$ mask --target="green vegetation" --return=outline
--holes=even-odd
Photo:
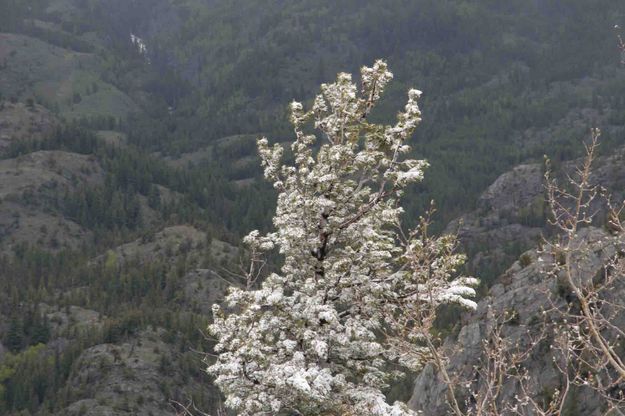
[[[122,118],[132,111],[137,111],[137,107],[133,100],[114,86],[102,80],[100,73],[104,64],[99,56],[61,48],[29,36],[12,34],[0,34],[1,41],[10,59],[5,58],[2,71],[4,76],[0,81],[0,87],[7,96],[25,100],[33,98],[63,116],[71,119],[95,116],[106,116]]]
[[[602,127],[602,153],[622,144],[625,130],[625,72],[620,68],[613,24],[625,24],[625,4],[610,1],[554,0],[540,2],[483,0],[297,1],[192,0],[7,0],[0,2],[0,115],[14,102],[21,112],[19,139],[0,124],[0,163],[6,171],[0,201],[0,341],[7,354],[0,353],[0,414],[61,412],[78,399],[96,397],[86,381],[76,382],[81,354],[98,345],[135,345],[151,332],[160,333],[159,372],[171,374],[170,352],[186,377],[194,381],[204,377],[191,350],[209,348],[198,329],[206,326],[207,303],[221,296],[219,280],[201,269],[236,269],[237,250],[232,245],[251,229],[268,230],[275,201],[274,190],[261,179],[254,140],[260,135],[290,141],[285,103],[314,96],[320,83],[332,81],[337,71],[353,72],[383,56],[394,70],[396,80],[371,117],[372,122],[394,119],[410,85],[422,89],[423,122],[412,141],[412,156],[431,161],[423,183],[407,189],[405,204],[408,227],[434,198],[438,209],[436,229],[475,206],[478,195],[500,174],[521,162],[540,161],[548,153],[556,165],[581,153],[580,141],[591,125]],[[519,210],[519,223],[539,228],[545,221],[544,202],[539,198]],[[190,225],[203,242],[184,237],[173,242],[160,231],[181,224]],[[211,390],[185,391],[204,410],[218,403]],[[185,381],[158,386],[161,396],[184,399]],[[502,264],[490,264],[474,272],[486,282],[495,281]],[[113,403],[128,411],[151,403],[148,397]],[[439,327],[450,329],[459,312],[443,310]],[[61,165],[48,152],[61,152],[79,168]],[[146,41],[147,53],[143,54],[130,40],[131,32]],[[33,173],[54,173],[54,181],[32,182]],[[511,243],[502,250],[517,255],[526,248]],[[50,119],[45,126],[37,118],[44,106]],[[113,404],[108,397],[99,396],[97,405]],[[526,267],[533,259],[523,255],[518,260]],[[152,253],[143,259],[136,245]],[[481,247],[468,247],[470,255]]]
[[[209,347],[199,328],[207,327],[206,310],[194,309],[189,300],[184,298],[187,271],[199,265],[181,248],[168,257],[153,261],[148,266],[138,261],[120,265],[105,260],[94,266],[86,266],[83,257],[76,253],[63,252],[54,255],[24,246],[12,259],[0,258],[1,271],[0,292],[0,314],[11,316],[8,330],[1,341],[11,352],[0,361],[0,408],[8,411],[24,409],[35,411],[43,404],[53,412],[69,404],[61,393],[76,361],[86,349],[104,343],[116,344],[135,337],[146,328],[162,328],[165,332],[163,337],[180,352]],[[77,307],[98,311],[99,318],[94,324],[69,325],[61,324],[56,319],[79,319],[71,310]],[[52,333],[56,338],[70,341],[66,347],[45,347]],[[187,374],[197,379],[204,377],[198,369],[187,363]],[[51,305],[55,308],[45,307],[52,318],[45,318],[39,307],[23,305]],[[211,264],[211,254],[200,247],[205,266]]]
[[[436,199],[445,221],[472,207],[476,197],[496,176],[522,160],[539,159],[547,152],[562,161],[580,154],[579,140],[589,125],[621,113],[624,73],[617,71],[618,58],[612,26],[625,12],[624,6],[605,1],[589,10],[584,1],[535,3],[482,1],[470,3],[460,1],[314,2],[305,1],[257,3],[216,1],[211,8],[189,0],[182,2],[161,2],[184,18],[172,21],[172,28],[149,37],[146,41],[154,51],[153,66],[163,69],[171,59],[186,69],[176,74],[195,87],[191,90],[179,89],[180,96],[156,89],[175,110],[149,139],[129,138],[168,152],[187,152],[204,145],[207,141],[234,134],[266,134],[276,138],[289,136],[283,103],[313,95],[319,82],[330,81],[338,70],[350,72],[379,56],[385,57],[401,82],[395,84],[374,119],[392,119],[407,87],[414,84],[424,90],[424,123],[417,135],[414,153],[433,162],[424,185],[413,193],[408,211],[419,212],[423,207],[421,202]],[[130,22],[139,25],[146,20],[137,4],[124,10]],[[598,112],[597,116],[576,115],[581,108]]]
[[[415,140],[414,154],[432,161],[425,183],[408,194],[408,212],[419,213],[432,198],[437,202],[442,224],[474,206],[476,196],[498,175],[521,161],[538,160],[547,152],[557,161],[578,156],[580,139],[592,123],[604,127],[604,152],[619,142],[625,80],[623,72],[617,70],[618,55],[612,26],[625,16],[624,6],[603,0],[589,10],[584,0],[531,3],[515,1],[504,4],[487,0],[469,3],[463,1],[321,2],[277,2],[215,1],[210,7],[197,0],[84,2],[84,7],[60,0],[43,0],[29,13],[18,8],[28,18],[19,30],[60,47],[66,63],[40,67],[48,79],[42,83],[33,62],[56,62],[51,56],[42,57],[41,42],[31,38],[6,65],[29,68],[29,82],[38,97],[71,118],[106,114],[123,119],[140,107],[121,127],[128,135],[129,142],[146,149],[174,156],[207,148],[221,138],[241,134],[289,138],[284,102],[313,95],[319,82],[329,81],[340,70],[351,72],[377,57],[386,57],[399,78],[374,116],[374,120],[393,118],[407,86],[415,85],[424,90],[424,123]],[[215,154],[208,157],[204,168],[231,167],[237,159],[255,156],[253,144],[234,154]],[[67,38],[89,43],[95,36],[110,39],[108,49],[92,41],[93,54],[85,54],[86,47],[71,45]],[[129,40],[136,29],[147,45],[148,55],[142,56]],[[252,163],[245,170],[236,169],[231,180],[259,175]],[[159,10],[158,17],[145,12],[153,8]],[[155,23],[166,30],[153,30]]]

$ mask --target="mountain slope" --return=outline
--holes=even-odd
[[[546,317],[543,311],[550,310],[552,306],[565,307],[570,300],[554,278],[550,278],[545,271],[552,260],[534,250],[523,253],[523,259],[514,263],[491,289],[488,296],[480,302],[477,311],[464,317],[457,335],[445,340],[450,356],[448,371],[461,379],[472,380],[469,387],[475,391],[484,387],[485,381],[476,376],[476,366],[486,370],[486,360],[483,355],[483,344],[491,338],[494,326],[508,318],[501,331],[511,347],[522,351],[532,351],[527,360],[522,363],[522,368],[528,372],[526,387],[533,400],[545,407],[553,397],[555,390],[562,388],[562,377],[554,363],[555,351],[553,347],[558,332],[557,315]],[[601,229],[590,227],[580,230],[578,243],[588,246],[590,254],[583,257],[577,265],[586,276],[600,274],[605,261],[619,252],[625,243],[624,236],[614,236]],[[448,408],[445,384],[437,375],[432,365],[428,365],[417,378],[410,404],[413,409],[422,411],[426,414],[446,414]],[[605,413],[605,400],[596,394],[592,388],[572,386],[572,392],[564,407],[564,414],[593,416]],[[504,409],[503,403],[514,405],[514,395],[523,396],[516,379],[507,378],[502,386],[498,404]],[[605,300],[619,303],[625,294],[625,289],[621,282],[610,295],[615,297]],[[620,312],[612,317],[611,324],[621,327],[625,324],[625,316]],[[538,345],[532,343],[534,338],[539,338],[544,320],[547,320],[547,332]],[[464,394],[460,400],[470,403],[472,398]]]
[[[0,59],[3,63],[3,68],[0,74],[0,89],[6,98],[24,101],[28,98],[34,99],[57,111],[62,116],[68,118],[93,117],[118,119],[124,117],[129,113],[138,109],[133,100],[114,86],[104,81],[100,75],[103,65],[98,56],[90,53],[82,53],[58,47],[29,36],[5,33],[0,33]]]
[[[543,237],[550,238],[553,232],[548,223],[548,208],[545,200],[546,194],[544,173],[545,165],[536,163],[519,165],[498,177],[480,196],[477,209],[461,216],[447,224],[446,232],[458,234],[464,250],[469,255],[470,261],[468,265],[470,273],[478,274],[488,286],[523,252],[538,245]],[[611,154],[598,157],[594,162],[594,170],[590,179],[593,184],[602,186],[617,201],[625,200],[625,147],[621,146],[613,150]],[[583,161],[579,160],[561,162],[554,166],[556,176],[564,180],[566,175],[573,175],[576,168]],[[597,225],[605,220],[604,207],[597,205],[598,212]]]
[[[320,83],[332,81],[337,71],[353,71],[377,58],[386,58],[396,77],[374,120],[392,120],[409,86],[423,89],[423,122],[412,142],[414,155],[431,161],[424,183],[407,192],[406,223],[411,225],[433,197],[437,203],[441,225],[462,215],[462,223],[454,221],[447,230],[457,230],[471,258],[470,271],[490,283],[544,232],[541,155],[553,155],[556,165],[577,156],[590,125],[604,130],[596,181],[623,190],[622,151],[625,120],[625,71],[619,66],[613,26],[625,18],[625,6],[618,2],[550,1],[351,1],[137,0],[7,0],[0,3],[0,414],[175,414],[169,400],[193,400],[201,410],[214,411],[220,400],[194,351],[210,351],[210,342],[203,337],[212,303],[219,301],[245,253],[232,245],[251,229],[268,229],[276,195],[261,181],[254,141],[260,133],[282,143],[290,138],[285,109],[290,100],[312,100]],[[516,266],[496,284],[525,287],[527,278]]]

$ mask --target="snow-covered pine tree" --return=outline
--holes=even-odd
[[[399,201],[406,186],[422,179],[427,161],[401,158],[410,149],[406,143],[421,120],[417,101],[422,92],[413,89],[408,92],[408,100],[395,125],[387,126],[370,123],[367,117],[392,77],[385,62],[379,60],[371,67],[362,67],[360,93],[350,74],[340,73],[335,83],[323,85],[310,110],[305,112],[301,103],[293,102],[290,107],[295,136],[292,146],[294,166],[282,165],[283,148],[279,145],[269,146],[265,137],[257,141],[265,175],[279,193],[274,221],[275,232],[265,235],[253,230],[244,240],[254,255],[249,280],[254,280],[257,254],[276,248],[284,259],[279,273],[271,273],[259,286],[250,284],[245,288],[231,287],[224,308],[214,304],[214,322],[208,330],[218,341],[215,347],[218,359],[207,369],[226,397],[226,405],[241,415],[357,415],[402,416],[415,414],[403,403],[388,404],[382,390],[401,372],[392,369],[403,367],[418,371],[430,356],[430,332],[437,307],[443,304],[456,303],[468,308],[476,307],[472,298],[477,279],[455,276],[465,257],[454,253],[455,241],[453,237],[430,238],[424,225],[406,236],[401,230]],[[319,137],[308,133],[310,124],[320,132]],[[324,142],[317,147],[313,145],[318,139]]]

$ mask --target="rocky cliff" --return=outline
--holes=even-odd
[[[469,260],[469,273],[478,274],[485,283],[490,284],[516,260],[521,253],[534,247],[539,243],[542,237],[549,237],[552,232],[547,223],[548,208],[545,202],[544,164],[535,163],[520,165],[498,177],[479,198],[477,209],[460,217],[449,224],[446,229],[446,233],[457,233]],[[600,185],[610,192],[615,201],[622,201],[625,195],[625,145],[610,154],[598,157],[595,161],[591,182]],[[575,167],[580,164],[581,160],[574,160],[554,167],[555,177],[564,183],[567,175],[573,174]],[[605,220],[599,214],[597,224]]]
[[[448,371],[463,380],[474,380],[470,384],[472,389],[477,389],[480,383],[475,366],[483,366],[483,347],[491,335],[496,324],[505,317],[506,322],[502,328],[502,335],[522,350],[532,350],[530,357],[523,365],[531,380],[529,385],[535,400],[545,404],[561,384],[562,376],[553,363],[554,354],[550,347],[553,343],[555,334],[549,332],[539,345],[532,346],[530,339],[544,328],[551,328],[551,320],[558,318],[543,312],[551,307],[565,307],[571,300],[557,280],[548,276],[547,272],[553,260],[536,248],[541,238],[552,238],[554,231],[546,225],[546,205],[544,194],[543,168],[538,164],[526,164],[500,176],[481,196],[478,210],[463,216],[449,225],[448,231],[457,231],[466,248],[473,251],[469,268],[476,270],[492,268],[496,271],[507,261],[513,265],[498,276],[475,312],[465,314],[457,327],[457,333],[445,340],[444,345],[449,356]],[[613,235],[604,228],[605,218],[598,202],[596,223],[579,231],[579,244],[587,247],[590,255],[580,259],[577,265],[585,278],[600,275],[607,259],[622,251],[625,241],[625,234]],[[450,411],[447,401],[447,388],[432,364],[428,365],[416,379],[410,405],[428,415],[443,415]],[[591,182],[605,187],[615,201],[622,201],[625,191],[625,146],[612,154],[600,157],[595,160]],[[603,415],[602,402],[589,388],[575,388],[565,407],[569,415]],[[500,402],[512,403],[515,394],[520,393],[517,381],[507,380],[503,387]],[[581,162],[577,160],[562,164],[554,175],[563,181]],[[612,296],[621,304],[625,293],[625,282],[620,282]],[[618,327],[625,327],[625,316],[621,313],[616,315],[612,323]],[[533,248],[518,256],[518,252],[533,246]],[[471,398],[465,395],[460,398],[470,403]]]
[[[529,388],[538,403],[548,403],[556,388],[561,388],[562,376],[554,364],[554,352],[551,348],[556,334],[550,329],[552,320],[558,319],[558,314],[544,313],[554,306],[563,307],[571,301],[557,281],[546,273],[552,260],[533,249],[523,254],[521,259],[513,264],[490,290],[488,296],[481,300],[476,311],[463,317],[461,328],[458,334],[447,339],[445,345],[449,355],[448,371],[461,379],[472,380],[471,389],[478,390],[481,381],[476,376],[475,366],[483,366],[483,349],[498,322],[505,316],[507,321],[502,328],[502,334],[512,345],[516,344],[521,351],[532,350],[531,355],[523,364],[529,375]],[[600,274],[607,259],[622,251],[625,244],[625,235],[614,236],[601,229],[590,227],[580,230],[579,242],[589,248],[590,256],[585,256],[578,266],[589,276]],[[423,411],[427,415],[443,415],[449,412],[446,395],[447,387],[431,364],[417,377],[410,403],[412,408]],[[576,388],[566,406],[570,415],[603,415],[602,402],[589,388]],[[514,395],[521,394],[516,380],[510,379],[504,383],[500,403],[514,403]],[[549,329],[544,339],[537,345],[531,345],[533,339],[544,327]],[[621,328],[625,326],[625,315],[619,312],[611,323]],[[621,300],[625,294],[625,282],[621,282],[613,296]],[[463,395],[462,399],[471,399]]]

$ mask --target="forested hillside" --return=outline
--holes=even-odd
[[[617,126],[622,118],[622,81],[614,26],[624,15],[621,5],[607,1],[594,3],[591,11],[583,1],[516,2],[405,1],[381,2],[295,2],[167,1],[53,1],[47,8],[40,2],[25,8],[24,15],[36,18],[23,24],[20,31],[72,49],[100,51],[99,78],[127,94],[152,118],[149,122],[136,111],[126,127],[129,142],[173,156],[213,147],[216,140],[233,135],[250,134],[222,152],[213,152],[212,165],[254,154],[253,138],[262,133],[284,141],[289,134],[284,107],[291,99],[310,99],[321,82],[329,82],[340,69],[350,72],[378,57],[384,57],[395,70],[397,81],[377,115],[383,121],[395,113],[403,91],[412,84],[424,90],[425,124],[416,135],[415,153],[433,161],[428,180],[409,205],[415,209],[424,207],[420,202],[434,196],[447,220],[473,205],[478,194],[499,174],[516,163],[542,157],[546,150],[558,160],[577,156],[584,127],[594,124]],[[65,100],[91,98],[102,106],[116,94],[86,80]],[[258,174],[254,164],[241,163],[230,173],[238,180]],[[140,53],[129,37],[138,36],[147,47]],[[604,134],[604,143],[613,140],[609,134]],[[46,95],[35,90],[42,101]],[[102,107],[95,114],[107,113]]]
[[[600,152],[607,155],[625,142],[625,72],[617,44],[618,24],[625,27],[625,4],[617,1],[557,0],[539,1],[453,0],[329,1],[309,0],[1,0],[0,5],[0,414],[173,414],[170,400],[193,403],[210,412],[219,405],[219,397],[203,372],[200,352],[211,348],[204,336],[212,302],[218,300],[239,266],[239,240],[251,229],[268,230],[275,199],[274,190],[262,180],[255,140],[264,134],[273,142],[291,141],[286,107],[294,99],[310,104],[321,83],[333,81],[338,71],[354,72],[378,58],[386,59],[396,78],[371,117],[374,122],[392,122],[410,86],[422,90],[423,121],[412,140],[411,157],[429,159],[424,182],[408,188],[404,204],[407,224],[412,226],[434,198],[438,209],[435,228],[442,230],[449,222],[468,212],[472,227],[492,229],[478,220],[485,205],[480,196],[498,176],[520,164],[538,163],[548,153],[556,166],[583,153],[581,142],[592,125],[603,129]],[[538,237],[538,230],[521,243],[497,247],[498,253],[468,264],[473,274],[485,273],[489,282]],[[537,230],[544,224],[543,205],[537,202],[505,221]],[[493,244],[466,240],[471,253],[481,253]]]
[[[418,201],[434,196],[448,219],[474,204],[476,195],[502,171],[529,158],[541,158],[546,151],[562,160],[578,155],[583,126],[619,124],[622,117],[622,72],[618,70],[619,57],[613,26],[623,18],[623,7],[615,2],[594,2],[591,11],[585,1],[511,2],[411,1],[374,2],[261,2],[202,1],[162,2],[114,2],[94,8],[87,18],[97,23],[110,22],[110,37],[128,45],[128,32],[135,32],[144,39],[152,68],[181,82],[152,86],[173,110],[166,126],[158,127],[160,134],[132,137],[137,142],[175,155],[209,145],[215,139],[236,134],[265,134],[281,139],[289,137],[284,103],[311,98],[321,82],[330,82],[338,71],[350,72],[383,56],[394,70],[397,80],[377,116],[385,121],[396,112],[406,87],[417,86],[424,91],[425,123],[415,137],[415,152],[433,162],[422,198],[414,198],[410,206],[423,207]],[[238,151],[252,154],[252,143]]]

